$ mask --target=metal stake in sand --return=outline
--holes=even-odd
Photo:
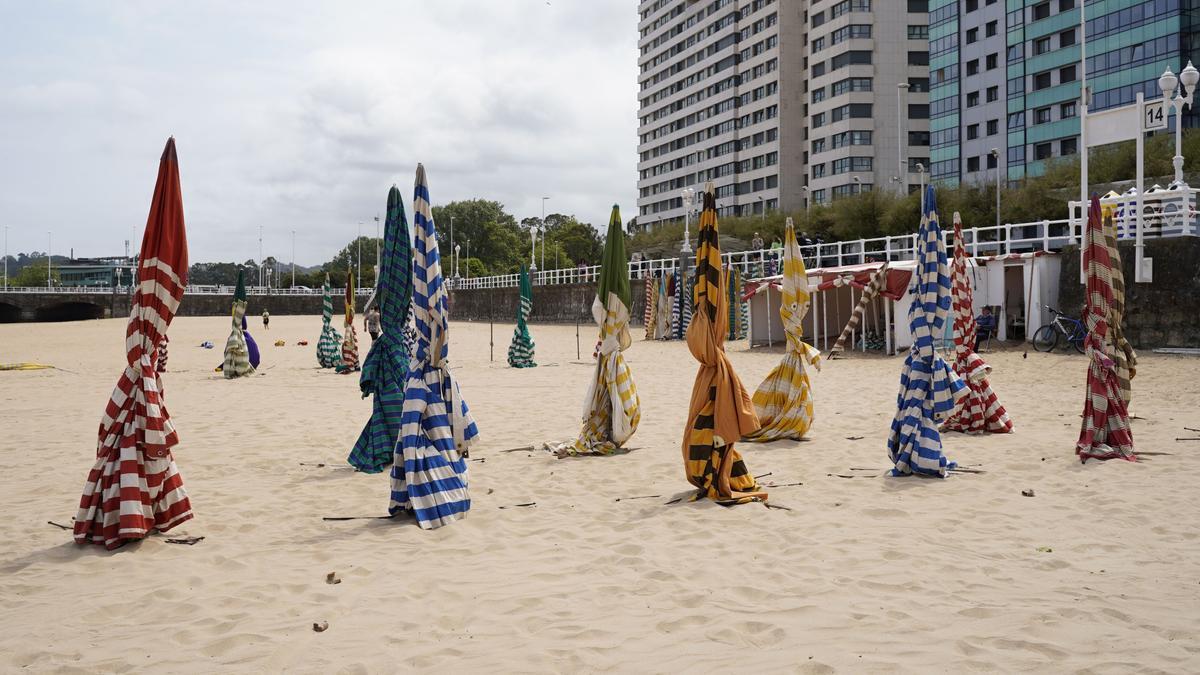
[[[495,290],[493,287],[489,293],[489,333],[490,361],[494,362],[494,300]]]

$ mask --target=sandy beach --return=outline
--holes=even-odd
[[[582,326],[578,360],[574,326],[531,326],[539,367],[518,372],[503,364],[513,325],[495,325],[495,362],[490,362],[487,324],[452,324],[450,358],[483,437],[470,465],[472,508],[465,521],[423,532],[410,519],[325,522],[321,517],[386,515],[388,478],[353,473],[344,461],[371,408],[358,394],[357,378],[318,369],[314,353],[321,318],[276,316],[269,331],[250,321],[264,358],[258,377],[228,382],[212,372],[228,332],[228,317],[175,319],[164,387],[182,443],[174,453],[197,516],[170,534],[205,537],[195,546],[167,544],[161,535],[111,552],[80,545],[47,521],[69,524],[93,459],[99,418],[123,363],[125,320],[0,325],[0,361],[48,362],[59,369],[0,373],[0,513],[0,671],[71,672],[378,672],[411,671],[470,672],[957,672],[970,671],[1195,672],[1200,670],[1200,442],[1175,441],[1200,427],[1200,359],[1143,353],[1134,384],[1135,445],[1145,461],[1079,464],[1073,453],[1083,401],[1086,357],[1008,350],[983,354],[995,369],[991,381],[1017,430],[1005,436],[946,435],[947,455],[977,472],[943,480],[885,478],[886,445],[902,359],[861,356],[830,362],[813,377],[817,419],[807,441],[740,445],[749,467],[787,510],[668,501],[688,493],[679,446],[695,365],[684,344],[636,341],[627,354],[642,402],[642,423],[625,456],[558,460],[545,452],[504,450],[574,437],[588,380],[594,327]],[[781,351],[728,343],[733,364],[751,391],[778,360]]]

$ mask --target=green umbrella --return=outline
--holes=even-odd
[[[532,288],[527,269],[521,265],[519,287],[520,295],[517,314],[517,325],[514,331],[513,339],[508,352],[508,362],[511,367],[518,368],[537,367],[534,358],[534,343],[528,330],[527,321],[532,309]]]
[[[247,295],[244,280],[244,270],[239,270],[238,280],[233,299],[232,308],[232,330],[225,347],[223,369],[224,378],[231,379],[254,374],[255,371],[249,360],[249,352],[242,326],[247,304]]]

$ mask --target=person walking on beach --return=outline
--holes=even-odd
[[[374,342],[381,334],[381,328],[380,313],[377,307],[372,307],[367,313],[364,319],[364,326],[369,335]]]
[[[265,308],[262,313],[262,319],[264,330],[269,330],[269,326],[270,316],[268,311]]]

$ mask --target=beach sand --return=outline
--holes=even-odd
[[[575,326],[531,326],[539,367],[521,372],[504,366],[513,325],[495,326],[495,362],[489,361],[487,324],[453,324],[451,362],[482,433],[470,466],[472,509],[463,522],[424,532],[409,519],[324,522],[321,517],[386,515],[388,478],[355,474],[344,461],[371,409],[352,377],[315,367],[320,317],[275,316],[269,332],[252,319],[251,331],[264,353],[259,377],[228,382],[212,372],[229,330],[227,317],[181,318],[174,322],[164,391],[182,443],[174,452],[197,516],[170,534],[206,537],[195,546],[169,545],[159,535],[113,552],[78,545],[47,520],[69,524],[93,458],[99,417],[122,368],[124,320],[0,325],[0,361],[41,361],[60,370],[0,373],[0,538],[0,670],[214,672],[558,671],[725,672],[1200,671],[1200,442],[1175,442],[1200,426],[1200,359],[1143,354],[1134,385],[1134,438],[1146,461],[1079,464],[1074,455],[1087,371],[1084,356],[997,351],[984,356],[994,367],[991,383],[1016,424],[1012,436],[945,435],[949,457],[983,472],[938,479],[886,478],[886,443],[902,359],[854,355],[813,374],[817,419],[807,441],[740,445],[749,467],[764,483],[801,484],[770,489],[770,501],[792,510],[666,501],[688,493],[679,442],[696,365],[683,343],[635,343],[627,353],[642,402],[642,423],[624,456],[559,460],[541,451],[502,451],[574,437],[588,380],[594,327],[581,327],[582,362],[576,362]],[[780,349],[749,350],[741,341],[728,346],[735,367],[750,391],[779,359]]]

